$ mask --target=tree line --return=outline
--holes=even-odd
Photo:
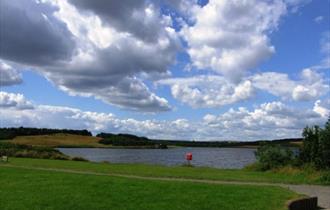
[[[41,135],[47,135],[61,133],[67,134],[71,134],[87,136],[92,136],[91,132],[87,130],[83,130],[63,129],[58,129],[40,128],[39,128],[17,127],[19,128],[0,128],[0,140],[12,139],[16,137],[17,136],[22,136]]]
[[[120,134],[104,133],[101,133],[96,135],[96,136],[102,138],[102,139],[98,142],[106,145],[121,146],[153,146],[157,143],[145,137],[141,137],[129,134]]]

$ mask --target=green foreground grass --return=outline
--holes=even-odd
[[[270,171],[266,172],[262,172],[246,170],[240,170],[218,169],[211,168],[189,167],[169,167],[153,165],[137,164],[112,164],[104,163],[82,162],[59,160],[36,159],[22,158],[10,158],[10,162],[6,164],[19,166],[32,167],[52,168],[57,169],[65,169],[90,172],[105,173],[132,175],[151,177],[162,177],[181,178],[202,179],[213,180],[234,181],[257,182],[279,183],[298,184],[323,184],[320,180],[322,176],[321,172],[311,172],[299,170],[282,170],[275,172]]]
[[[95,209],[130,210],[136,209],[143,210],[174,210],[179,209],[202,210],[218,209],[235,210],[282,210],[286,209],[285,204],[288,200],[299,197],[298,195],[285,189],[278,187],[247,186],[235,185],[220,185],[173,181],[161,181],[141,180],[129,178],[121,178],[109,176],[104,176],[77,174],[73,174],[61,172],[55,172],[32,169],[10,168],[0,166],[0,209],[4,210],[57,209],[65,210],[70,209],[91,210]],[[66,161],[47,161],[15,159],[15,165],[25,161],[29,165],[34,165],[38,162],[43,164],[48,163],[54,163],[53,167],[63,164],[67,167],[73,162]],[[83,167],[91,169],[91,166],[98,166],[104,168],[103,164],[87,164]],[[81,164],[75,164],[76,169],[82,166]]]

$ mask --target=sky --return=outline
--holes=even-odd
[[[330,116],[330,0],[183,0],[39,0],[0,0],[0,127],[34,127],[87,129],[96,134],[100,132],[127,133],[160,139],[201,140],[238,140],[243,141],[300,137],[304,126],[323,125]]]

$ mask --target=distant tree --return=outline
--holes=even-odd
[[[16,137],[17,136],[21,136],[40,135],[47,135],[61,133],[67,134],[71,134],[87,136],[92,136],[92,133],[87,130],[79,130],[63,129],[59,129],[39,128],[33,128],[19,127],[17,128],[0,128],[0,140],[12,139]]]
[[[114,146],[151,146],[156,144],[157,143],[145,137],[141,137],[129,134],[121,134],[103,133],[99,133],[101,134],[97,134],[97,137],[103,138],[99,141],[99,143],[104,144],[111,144]]]
[[[114,142],[110,139],[103,139],[99,140],[99,142],[100,144],[109,145],[113,143]]]

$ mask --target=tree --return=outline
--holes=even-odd
[[[320,149],[321,163],[324,169],[325,168],[330,168],[330,116],[326,124],[325,125],[324,129],[321,130],[320,135],[320,140],[319,138],[321,148]]]
[[[318,165],[320,161],[319,146],[320,148],[319,141],[319,137],[320,129],[318,126],[308,127],[308,126],[304,128],[303,133],[303,144],[300,155],[301,159],[304,163],[312,163],[316,165]]]
[[[308,127],[304,128],[303,133],[303,145],[300,154],[300,158],[303,163],[308,163],[312,164],[318,168],[319,169],[321,169],[330,168],[330,118],[329,118],[323,129],[318,126]]]

